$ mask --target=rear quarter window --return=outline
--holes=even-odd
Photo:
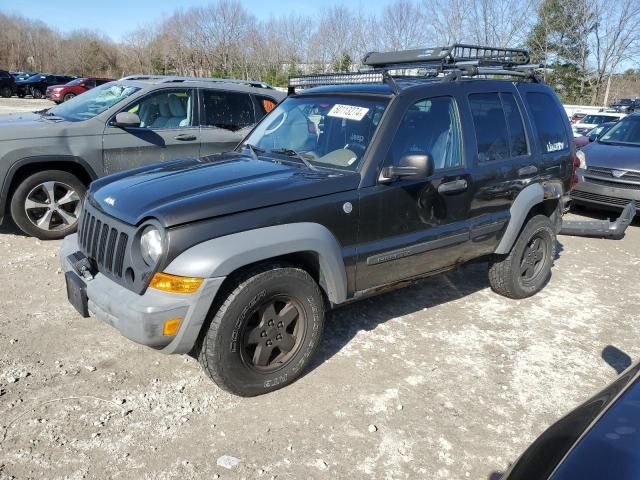
[[[568,150],[570,145],[564,123],[562,114],[553,98],[548,94],[540,92],[527,92],[526,99],[533,122],[535,124],[537,135],[536,139],[543,153],[549,153]]]

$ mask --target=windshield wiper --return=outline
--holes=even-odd
[[[279,148],[275,149],[271,149],[271,153],[282,154],[299,159],[307,168],[313,171],[319,171],[314,165],[312,165],[310,161],[306,159],[298,152],[292,149],[284,148]]]
[[[257,153],[263,153],[266,151],[265,150],[248,143],[246,143],[242,145],[242,146],[250,151],[251,155],[254,160],[258,160],[258,157]]]

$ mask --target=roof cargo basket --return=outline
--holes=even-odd
[[[530,56],[528,51],[523,49],[507,48],[461,44],[456,44],[446,47],[436,47],[390,52],[372,52],[367,54],[363,60],[364,68],[358,72],[346,73],[314,74],[290,78],[288,92],[293,95],[296,88],[307,88],[330,85],[385,83],[390,85],[395,94],[401,89],[395,79],[417,79],[434,78],[446,73],[447,79],[456,79],[462,77],[484,76],[493,77],[500,76],[513,77],[535,82],[542,80],[535,74],[543,65],[530,64]]]

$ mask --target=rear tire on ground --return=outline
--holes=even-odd
[[[63,102],[70,100],[75,97],[75,94],[73,93],[66,93],[63,98]]]
[[[555,258],[556,238],[554,226],[551,220],[545,215],[537,215],[530,218],[524,227],[508,255],[497,255],[492,258],[489,264],[489,279],[491,287],[495,292],[512,299],[522,299],[538,293],[547,283],[551,275],[551,267]]]
[[[76,176],[66,171],[54,170],[47,170],[30,175],[21,181],[13,193],[10,204],[11,215],[15,224],[26,234],[44,240],[60,239],[76,231],[78,218],[83,200],[86,193],[86,187]]]
[[[19,92],[21,93],[17,93],[17,95],[19,98],[23,98],[27,95],[25,93]]]
[[[324,307],[323,298],[317,283],[305,270],[289,265],[271,264],[260,266],[238,277],[223,294],[222,303],[215,313],[207,331],[203,333],[196,353],[201,365],[210,378],[220,387],[229,392],[241,396],[254,396],[274,391],[291,383],[300,376],[312,357],[321,339],[324,321]]]
[[[11,97],[13,93],[11,88],[7,86],[1,88],[0,91],[0,96],[4,97],[2,98],[7,98]]]

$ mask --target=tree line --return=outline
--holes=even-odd
[[[554,86],[566,103],[600,103],[618,96],[639,95],[640,65],[640,0],[439,0],[393,0],[378,11],[341,5],[326,8],[314,17],[287,12],[265,20],[258,19],[237,0],[217,0],[205,6],[178,9],[162,21],[140,27],[118,42],[96,31],[78,30],[63,35],[42,21],[0,13],[0,68],[18,70],[118,77],[137,73],[227,77],[262,80],[277,85],[285,85],[289,75],[305,73],[358,69],[360,59],[368,52],[451,44],[455,42],[530,48],[535,61],[549,66],[545,73],[546,80]]]

